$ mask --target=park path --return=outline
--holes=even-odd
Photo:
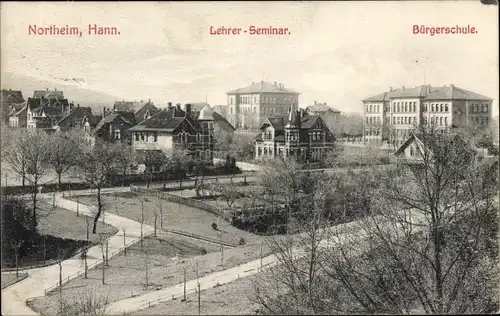
[[[3,290],[1,295],[2,311],[2,315],[36,315],[38,314],[26,305],[26,300],[30,298],[44,296],[45,290],[53,288],[58,282],[59,278],[59,265],[55,264],[50,266],[28,270],[29,277]],[[117,228],[118,232],[110,237],[108,241],[108,247],[114,251],[110,253],[109,258],[121,251],[124,247],[123,229],[126,230],[125,244],[129,245],[140,240],[140,223],[132,220],[109,213],[105,215],[105,222]],[[64,283],[76,277],[84,271],[84,262],[79,254],[62,262],[62,274]],[[89,249],[87,262],[89,267],[97,264],[102,261],[102,257],[101,246],[97,245]],[[78,203],[64,198],[59,194],[55,194],[55,200],[56,206],[72,211],[76,212]],[[79,206],[79,212],[85,215],[91,215],[93,211],[89,207],[80,203]],[[143,225],[143,235],[151,233],[154,229],[148,225]],[[52,194],[42,194],[42,198],[52,200]],[[84,194],[89,190],[82,190],[86,192],[79,192],[75,191],[76,194]],[[121,188],[122,192],[130,189],[128,188]]]

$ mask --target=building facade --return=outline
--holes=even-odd
[[[289,111],[288,117],[280,116],[270,117],[266,119],[260,127],[260,132],[255,139],[255,159],[273,159],[277,157],[287,158],[294,157],[302,162],[314,162],[321,161],[329,151],[333,150],[334,146],[335,138],[322,118],[318,115],[312,115],[308,114],[303,110],[298,110],[293,103]]]
[[[190,104],[186,104],[184,111],[179,103],[173,107],[170,103],[168,108],[145,120],[130,129],[133,149],[137,152],[144,151],[160,151],[164,153],[176,148],[185,148],[195,158],[208,164],[211,164],[213,159],[214,141],[213,128],[214,130],[214,120],[212,111],[209,106],[205,106],[200,112],[196,114],[192,113]]]
[[[227,92],[228,99],[227,118],[232,125],[237,128],[244,128],[255,129],[259,128],[268,117],[274,115],[281,115],[286,116],[289,108],[292,104],[298,104],[299,93],[284,87],[284,84],[275,82],[274,84],[263,81],[260,81],[249,86],[237,89]]]
[[[438,129],[460,128],[464,127],[487,128],[491,122],[492,104],[492,99],[488,97],[457,87],[453,84],[449,86],[435,87],[428,85],[411,88],[392,89],[388,91],[363,100],[364,116],[364,126],[363,139],[365,143],[387,144],[395,148],[400,146],[410,137],[410,132],[420,125],[433,126]]]
[[[330,130],[336,137],[340,137],[341,132],[340,128],[341,112],[333,108],[327,104],[327,102],[322,103],[315,101],[313,105],[307,106],[306,112],[311,115],[317,115],[321,117]]]

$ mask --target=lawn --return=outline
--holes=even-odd
[[[84,215],[77,216],[75,212],[56,207],[55,209],[50,203],[39,200],[37,204],[40,209],[39,213],[38,230],[40,234],[50,235],[55,237],[79,240],[87,240],[87,222]],[[118,231],[114,226],[103,224],[100,220],[97,224],[97,232],[101,233],[114,234]],[[92,227],[93,223],[91,220],[89,230],[89,241],[95,243],[99,241],[99,234],[92,234]]]
[[[219,231],[214,230],[211,226],[215,222],[219,227],[219,217],[216,215],[203,210],[151,197],[147,197],[144,201],[144,223],[150,225],[154,226],[154,214],[159,208],[159,202],[163,210],[163,228],[178,230],[203,236],[214,239],[219,239]],[[139,199],[140,195],[130,192],[122,193],[102,195],[105,211],[135,220],[140,222],[141,214],[141,203]],[[234,244],[239,244],[240,238],[244,238],[247,244],[260,244],[262,237],[236,228],[223,220],[222,227],[222,240]],[[96,196],[80,196],[72,198],[88,205],[97,205]],[[161,227],[159,214],[157,220],[157,227]]]
[[[196,262],[198,262],[199,277],[242,264],[260,258],[260,246],[238,247],[224,250],[224,264],[220,266],[220,258],[219,246],[198,241],[192,241],[182,237],[167,234],[155,238],[145,238],[142,251],[139,243],[128,248],[126,256],[122,253],[110,259],[109,264],[105,271],[106,286],[102,284],[102,265],[88,272],[88,279],[81,277],[72,280],[63,286],[63,296],[65,300],[71,303],[79,298],[84,290],[93,293],[106,293],[110,302],[128,298],[134,295],[140,295],[150,291],[182,283],[184,267],[186,270],[186,280],[196,279]],[[58,290],[43,297],[35,299],[32,303],[36,311],[49,315],[57,313],[59,298]],[[148,287],[145,286],[146,268],[146,262],[148,262]],[[172,259],[179,251],[179,261],[173,263]],[[263,257],[269,254],[267,247],[263,247]],[[209,253],[205,255],[200,254],[202,247]]]
[[[92,234],[90,229],[89,239],[87,242],[87,222],[83,216],[77,216],[74,212],[53,206],[44,200],[37,201],[38,211],[38,219],[37,232],[29,242],[24,242],[19,250],[19,268],[32,268],[55,263],[60,251],[63,251],[63,257],[68,258],[72,256],[87,244],[95,244],[99,242],[100,235],[96,234]],[[15,269],[14,256],[12,254],[3,257],[2,266],[3,269]],[[98,231],[113,234],[118,230],[112,226],[98,222]],[[33,206],[28,199],[27,204],[28,208]]]
[[[256,314],[259,309],[259,304],[252,302],[248,296],[253,292],[252,281],[256,276],[250,276],[245,278],[239,279],[229,283],[224,284],[218,287],[201,291],[200,300],[200,308],[201,314],[208,315],[249,315]],[[198,315],[198,293],[192,293],[186,296],[186,301],[182,303],[181,299],[177,299],[158,304],[146,309],[129,314],[132,315]]]
[[[2,273],[1,276],[1,288],[2,290],[7,287],[16,283],[26,278],[29,275],[26,273],[19,273],[19,278],[17,278],[15,273]]]

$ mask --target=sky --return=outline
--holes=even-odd
[[[362,112],[362,99],[399,87],[413,87],[424,83],[439,86],[452,84],[494,98],[494,116],[498,114],[498,7],[483,5],[478,1],[460,1],[364,2],[347,1],[331,2],[151,2],[91,3],[1,2],[1,40],[2,88],[21,89],[25,95],[32,95],[32,82],[43,82],[59,89],[72,85],[85,92],[86,101],[98,102],[103,93],[119,100],[151,100],[163,107],[167,102],[182,103],[207,101],[211,104],[227,104],[226,92],[258,81],[279,82],[300,93],[299,104],[304,107],[318,100],[345,112]],[[287,27],[291,33],[285,36],[231,35],[210,35],[210,27],[238,27],[246,30],[252,25],[259,27]],[[414,24],[430,26],[474,26],[478,33],[463,35],[414,35]],[[46,26],[77,26],[84,32],[82,37],[70,36],[28,35],[29,25]],[[93,36],[87,34],[88,24],[116,27],[121,35]],[[25,81],[10,80],[21,76]],[[78,81],[64,81],[76,77]]]

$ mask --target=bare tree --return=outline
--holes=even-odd
[[[14,251],[15,260],[16,276],[17,281],[19,278],[19,250],[24,242],[22,241],[11,241],[11,245]]]
[[[66,133],[63,134],[55,133],[50,135],[47,141],[50,150],[49,153],[49,165],[56,173],[58,177],[58,183],[60,187],[62,184],[61,178],[62,174],[68,172],[71,167],[75,166],[77,158],[81,152],[81,145],[82,143],[77,135]]]
[[[27,149],[24,138],[26,137],[28,131],[22,130],[11,131],[10,135],[4,135],[3,132],[1,136],[2,140],[2,155],[8,163],[11,170],[22,178],[22,187],[25,187],[26,177],[28,169],[27,156]]]
[[[93,291],[86,290],[81,292],[80,292],[76,299],[70,301],[62,300],[62,312],[60,315],[91,316],[104,316],[108,315],[107,310],[110,304],[107,294],[98,294]]]
[[[478,161],[468,143],[456,135],[424,129],[418,131],[414,155],[402,159],[407,162],[395,170],[371,171],[354,189],[369,191],[369,203],[364,206],[366,217],[356,222],[339,225],[329,229],[318,230],[319,223],[329,221],[322,211],[303,217],[297,216],[294,225],[300,226],[301,233],[293,245],[277,238],[272,239],[271,248],[278,258],[279,265],[274,268],[266,269],[261,282],[255,288],[255,298],[268,312],[286,314],[319,313],[354,314],[365,313],[440,313],[490,313],[498,309],[498,267],[495,263],[498,253],[498,213],[494,206],[497,182],[497,163]],[[311,200],[303,195],[297,209],[307,214],[307,210],[330,210],[324,198],[316,196],[321,191],[315,190],[316,197]],[[333,208],[338,211],[343,210],[341,205]]]
[[[135,152],[129,144],[122,142],[113,144],[114,149],[117,153],[117,159],[116,161],[119,166],[121,170],[122,180],[122,186],[124,183],[124,181],[127,175],[127,171],[132,167],[135,159]]]
[[[96,232],[97,223],[103,211],[103,203],[101,197],[101,189],[109,183],[110,177],[116,174],[115,158],[117,157],[117,151],[113,150],[113,148],[109,148],[105,143],[100,142],[96,142],[93,148],[85,152],[78,161],[78,168],[83,180],[95,189],[96,189],[98,206],[94,219],[92,233],[95,234]]]

